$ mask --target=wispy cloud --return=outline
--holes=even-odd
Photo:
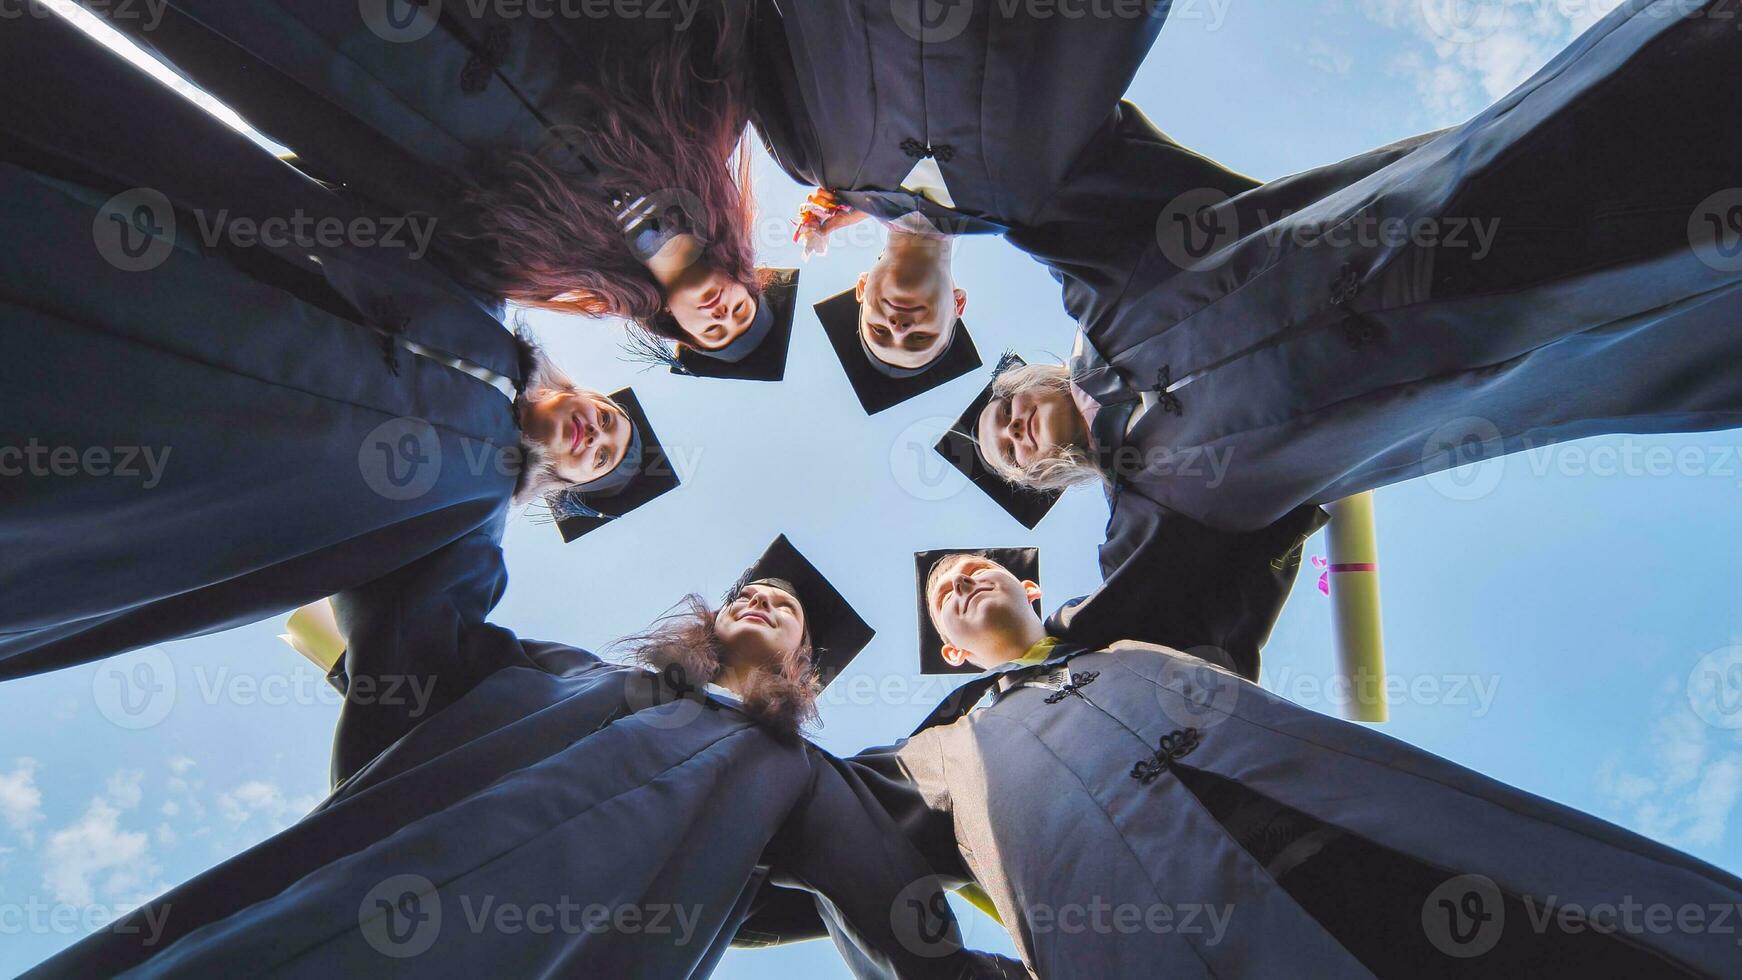
[[[266,781],[255,780],[247,782],[219,795],[217,799],[219,813],[234,824],[242,824],[259,816],[272,830],[282,829],[299,819],[320,802],[318,797],[306,797],[289,798],[277,784]]]
[[[35,783],[36,761],[30,758],[18,758],[11,772],[0,773],[0,820],[17,834],[26,846],[34,846],[34,826],[43,820],[42,793]]]
[[[77,906],[90,906],[97,902],[100,888],[103,899],[112,901],[141,888],[158,872],[151,859],[147,834],[123,829],[120,822],[122,810],[109,800],[99,797],[93,800],[83,816],[75,823],[53,833],[44,846],[42,857],[44,887],[55,902]]]
[[[1699,719],[1684,703],[1677,703],[1658,721],[1649,737],[1644,756],[1652,763],[1641,771],[1635,765],[1611,758],[1598,773],[1598,788],[1634,829],[1649,837],[1677,847],[1692,849],[1716,848],[1726,837],[1728,824],[1742,798],[1742,741],[1733,730],[1716,728]]]
[[[1413,82],[1424,109],[1436,125],[1458,123],[1514,89],[1582,32],[1618,6],[1622,0],[1360,0],[1359,9],[1369,20],[1408,35],[1413,45],[1390,61],[1390,72]]]
[[[1315,70],[1329,74],[1345,76],[1350,73],[1354,60],[1352,52],[1346,48],[1335,45],[1320,37],[1313,37],[1305,43],[1304,50],[1307,64]]]

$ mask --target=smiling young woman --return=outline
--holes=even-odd
[[[718,611],[691,595],[671,617],[620,643],[640,663],[616,663],[567,644],[523,639],[488,619],[506,581],[498,522],[382,579],[338,596],[335,607],[347,650],[334,677],[348,692],[334,740],[332,796],[295,826],[162,896],[39,967],[40,976],[269,974],[313,978],[372,974],[406,961],[428,976],[705,976],[733,941],[764,945],[823,935],[739,928],[769,902],[797,899],[811,920],[830,915],[839,947],[856,965],[868,957],[891,977],[1012,976],[997,959],[965,950],[943,894],[858,775],[800,735],[823,683],[865,646],[873,632],[820,573],[782,536],[748,569]],[[605,908],[614,928],[589,928],[578,914],[549,929],[465,929],[450,923],[485,902],[525,909]],[[377,697],[384,680],[407,678],[421,698]],[[674,929],[621,927],[633,923],[670,919]]]
[[[413,20],[402,29],[376,22],[365,7],[305,0],[168,0],[160,20],[149,25],[118,16],[111,22],[293,153],[290,162],[375,211],[435,217],[439,258],[457,278],[520,305],[573,314],[624,318],[657,335],[731,361],[744,355],[733,343],[753,332],[767,275],[754,267],[747,154],[740,152],[749,116],[751,3],[737,0],[662,18],[639,8],[537,17],[521,6],[492,4],[403,5]]]
[[[481,301],[434,266],[392,249],[196,239],[199,222],[296,214],[353,228],[370,217],[56,18],[27,18],[0,33],[0,222],[11,254],[0,265],[0,415],[21,439],[81,457],[93,447],[142,448],[157,468],[143,479],[86,466],[5,479],[0,523],[0,679],[45,671],[176,638],[240,625],[365,582],[440,548],[514,504],[572,492],[606,495],[638,475],[641,432],[608,397],[578,387],[502,322],[500,307]]]

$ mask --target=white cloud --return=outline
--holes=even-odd
[[[137,807],[142,799],[142,784],[144,772],[136,770],[116,771],[109,779],[106,791],[109,799],[120,809],[127,810]]]
[[[168,766],[173,773],[179,776],[185,775],[189,771],[196,765],[195,761],[185,756],[176,756],[168,760]]]
[[[44,886],[55,902],[78,906],[89,906],[97,901],[97,879],[102,878],[106,899],[114,899],[118,892],[137,885],[158,870],[149,860],[149,844],[145,833],[124,830],[120,825],[121,811],[111,802],[100,797],[95,799],[79,821],[52,834],[43,848]]]
[[[1408,35],[1413,43],[1391,63],[1392,73],[1413,82],[1426,114],[1439,126],[1462,121],[1514,89],[1584,31],[1620,4],[1618,0],[1364,0],[1359,4],[1362,14],[1373,22]]]
[[[1714,848],[1726,838],[1729,819],[1742,801],[1742,740],[1733,732],[1706,724],[1682,702],[1671,702],[1672,708],[1655,724],[1642,753],[1649,763],[1642,772],[1630,771],[1612,758],[1598,772],[1598,788],[1634,829],[1649,837],[1679,848]]]
[[[1344,76],[1348,75],[1353,65],[1353,55],[1348,49],[1333,45],[1321,38],[1315,37],[1308,41],[1305,50],[1307,64],[1317,71]]]
[[[15,761],[15,767],[10,773],[0,773],[0,819],[18,835],[26,845],[34,845],[34,825],[43,819],[41,792],[34,779],[37,764],[34,759],[20,758]]]
[[[219,813],[235,824],[241,824],[257,816],[261,818],[275,830],[287,827],[318,805],[320,798],[315,796],[288,798],[280,787],[270,782],[256,780],[244,783],[229,791],[220,794],[217,799]]]

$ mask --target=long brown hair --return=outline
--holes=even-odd
[[[675,666],[678,677],[685,686],[700,687],[717,679],[723,669],[724,650],[715,628],[716,612],[701,595],[689,594],[645,631],[615,641],[610,647],[627,652],[637,663],[662,673]],[[813,669],[812,647],[807,627],[799,648],[783,660],[777,670],[761,669],[752,672],[747,690],[741,693],[747,714],[781,736],[794,735],[817,721],[816,701],[822,689]]]
[[[520,305],[589,316],[620,316],[673,341],[686,339],[669,315],[659,283],[630,249],[620,229],[610,197],[676,191],[703,213],[689,215],[705,245],[700,259],[758,294],[752,237],[754,204],[750,190],[750,158],[745,141],[751,101],[748,5],[724,3],[715,9],[712,32],[697,25],[672,31],[649,51],[627,53],[575,87],[574,94],[588,108],[583,117],[553,128],[553,140],[578,149],[596,173],[580,174],[578,162],[557,165],[535,153],[517,153],[499,164],[497,172],[468,195],[472,213],[476,285]]]

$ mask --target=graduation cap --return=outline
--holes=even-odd
[[[832,347],[867,415],[874,415],[962,376],[981,366],[982,362],[964,321],[958,320],[950,344],[933,362],[919,369],[901,369],[877,360],[867,348],[860,330],[861,305],[852,288],[816,304],[814,308]]]
[[[679,343],[674,353],[664,358],[674,374],[701,377],[775,382],[783,380],[795,313],[799,274],[798,269],[768,269],[769,281],[760,294],[755,318],[743,334],[720,351],[704,351]]]
[[[991,400],[993,382],[1008,369],[1025,365],[1025,361],[1013,353],[1006,352],[995,367],[992,378],[933,449],[1026,528],[1032,530],[1062,496],[1062,490],[1042,491],[1016,487],[989,468],[979,455],[976,443],[978,419]]]
[[[915,553],[916,589],[918,605],[919,657],[921,672],[928,675],[981,673],[981,669],[970,663],[957,667],[946,662],[942,655],[943,639],[932,620],[926,594],[927,581],[937,563],[950,556],[966,554],[986,558],[1004,567],[1020,581],[1040,582],[1040,556],[1038,548],[984,548],[980,549],[940,549]],[[1039,600],[1033,603],[1036,614],[1040,616],[1041,608]]]
[[[728,603],[749,584],[762,584],[772,586],[795,596],[803,608],[813,651],[813,665],[819,679],[826,686],[868,645],[875,633],[820,571],[793,546],[784,534],[769,546],[758,560],[744,572],[724,600]]]
[[[681,481],[632,389],[624,388],[606,396],[622,409],[634,427],[633,440],[622,462],[608,474],[589,483],[565,488],[547,497],[547,503],[565,543],[571,542],[621,517],[679,486]]]

